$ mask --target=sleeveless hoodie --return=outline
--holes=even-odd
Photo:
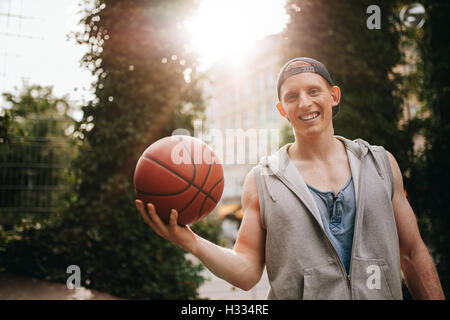
[[[318,208],[300,173],[288,156],[287,149],[290,144],[285,145],[272,155],[263,157],[254,170],[258,192],[262,225],[266,232],[265,251],[265,262],[270,285],[267,299],[402,299],[400,259],[398,235],[392,206],[393,188],[393,176],[388,157],[383,147],[371,145],[362,139],[352,141],[340,136],[334,136],[345,144],[355,189],[356,207],[353,242],[350,265],[350,271],[348,275],[335,249],[325,233]]]

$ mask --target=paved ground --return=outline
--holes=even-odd
[[[71,290],[69,290],[65,284],[52,282],[33,278],[3,273],[0,273],[0,300],[115,300],[119,298],[93,290],[82,287]]]
[[[111,295],[82,287],[77,289],[72,290],[68,289],[66,285],[61,283],[56,283],[44,280],[40,280],[29,277],[0,273],[0,300],[113,300],[120,299]],[[213,275],[209,270],[205,269],[202,274],[208,279],[199,289],[199,293],[200,297],[214,300],[218,299],[225,300],[233,299],[238,300],[242,300],[265,299],[269,287],[266,273],[264,273],[260,282],[252,289],[248,291],[244,291],[229,284],[225,281]]]
[[[209,280],[199,288],[199,293],[200,297],[204,298],[208,298],[212,300],[265,300],[267,295],[269,286],[266,273],[264,273],[262,279],[255,287],[248,291],[244,291],[227,283],[227,282],[215,276],[211,272],[207,271],[203,274],[211,280]]]

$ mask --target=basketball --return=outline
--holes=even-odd
[[[178,225],[188,225],[194,223],[204,218],[214,209],[221,198],[224,186],[223,168],[220,161],[211,148],[200,139],[184,135],[177,135],[163,138],[150,145],[143,153],[137,163],[134,174],[134,186],[137,197],[145,204],[152,203],[163,222],[169,223],[171,208],[178,211]]]

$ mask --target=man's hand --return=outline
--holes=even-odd
[[[219,246],[197,235],[187,226],[181,226],[177,224],[178,213],[174,210],[171,212],[169,224],[165,224],[156,213],[155,208],[151,203],[147,205],[147,211],[141,200],[136,200],[137,209],[145,220],[158,235],[176,244],[194,255],[215,275],[244,290],[249,290],[259,281],[263,272],[265,259],[264,251],[265,245],[265,231],[261,226],[258,192],[253,170],[248,173],[244,182],[242,197],[242,206],[244,214],[243,220],[241,224],[236,242],[233,250]]]
[[[139,212],[150,227],[160,236],[176,244],[182,248],[192,253],[194,253],[197,242],[196,236],[188,226],[181,226],[177,224],[178,214],[174,208],[171,212],[169,224],[165,224],[158,215],[153,204],[149,203],[147,205],[147,210],[141,200],[136,200],[136,206]]]
[[[248,173],[244,183],[242,199],[242,204],[244,215],[235,245],[233,250],[219,246],[193,233],[188,226],[181,226],[177,224],[177,220],[178,214],[176,210],[172,210],[169,223],[165,224],[158,216],[152,203],[147,205],[147,211],[141,200],[136,200],[137,209],[145,220],[158,235],[176,244],[194,255],[214,274],[235,286],[245,290],[251,289],[260,279],[264,269],[264,262],[265,230],[261,227],[258,193],[253,170]]]

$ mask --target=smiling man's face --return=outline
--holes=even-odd
[[[281,106],[294,129],[300,136],[313,136],[332,128],[332,107],[339,103],[340,95],[340,89],[336,86],[330,86],[326,80],[321,76],[315,73],[300,73],[289,77],[282,84],[280,90]]]

